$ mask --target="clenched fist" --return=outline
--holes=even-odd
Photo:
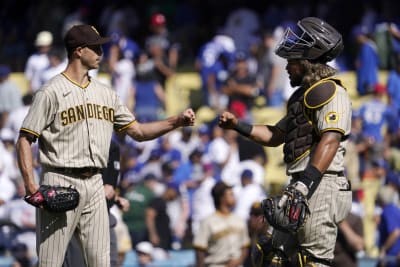
[[[194,111],[190,108],[188,109],[187,109],[179,115],[178,120],[178,125],[181,126],[193,126],[195,121],[195,115]]]
[[[222,113],[219,118],[219,126],[224,129],[232,129],[237,125],[238,121],[237,117],[233,114],[227,111],[226,111]]]

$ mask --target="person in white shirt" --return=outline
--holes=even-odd
[[[44,84],[56,75],[62,72],[66,69],[67,63],[66,55],[64,50],[60,48],[52,47],[49,51],[47,55],[48,57],[49,63],[48,67],[43,70],[40,75],[40,86],[44,85]]]
[[[29,83],[29,88],[30,92],[35,92],[39,89],[41,85],[40,78],[41,72],[49,66],[49,60],[47,54],[52,46],[53,40],[53,36],[51,32],[47,31],[41,31],[36,35],[35,45],[38,51],[28,57],[25,67],[25,76]]]
[[[235,190],[237,202],[234,211],[234,213],[247,221],[249,217],[252,204],[258,201],[259,202],[266,198],[265,192],[260,185],[253,182],[253,172],[249,169],[245,169],[241,174],[241,187]]]
[[[211,195],[211,191],[216,182],[213,176],[213,168],[211,164],[204,164],[203,167],[204,173],[203,177],[199,181],[199,185],[196,189],[193,194],[192,211],[192,231],[193,235],[196,235],[198,231],[200,225],[200,221],[212,214],[216,210],[213,203],[213,199]]]

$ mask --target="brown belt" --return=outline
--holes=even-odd
[[[100,173],[101,171],[101,169],[96,167],[89,167],[75,168],[55,167],[49,167],[48,170],[63,174],[66,174],[88,178]]]

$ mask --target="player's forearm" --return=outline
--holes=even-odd
[[[205,257],[205,251],[197,249],[196,252],[196,267],[204,267],[205,265],[204,261]]]
[[[174,130],[180,126],[179,121],[179,116],[174,116],[164,120],[146,123],[136,123],[132,125],[133,126],[127,129],[127,134],[137,141],[144,141],[151,140],[163,135],[168,132]]]
[[[398,229],[397,229],[393,231],[385,241],[382,247],[381,248],[381,253],[382,251],[385,255],[386,253],[386,251],[390,249],[400,236],[400,230]]]
[[[16,147],[17,156],[17,160],[20,171],[23,178],[25,187],[27,191],[26,194],[31,194],[35,192],[37,188],[36,189],[36,184],[34,180],[33,169],[33,159],[30,142],[24,137],[20,137],[17,142]]]
[[[325,172],[331,163],[336,154],[340,144],[341,135],[336,132],[325,132],[322,137],[316,148],[315,152],[311,160],[311,164],[318,169],[321,173]]]

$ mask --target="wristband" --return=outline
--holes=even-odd
[[[299,180],[303,183],[308,187],[309,191],[307,197],[310,198],[315,191],[319,184],[321,180],[322,175],[323,175],[317,168],[312,165],[308,165],[304,171],[304,173],[303,177]]]
[[[242,135],[246,137],[249,137],[251,133],[253,126],[247,123],[240,121],[238,121],[238,122],[234,128],[233,129]]]

